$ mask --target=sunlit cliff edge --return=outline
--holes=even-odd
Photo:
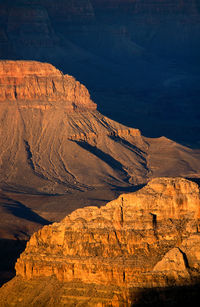
[[[63,105],[64,108],[67,108],[68,112],[73,111],[75,108],[96,110],[96,104],[91,101],[89,93],[85,86],[76,81],[74,77],[67,75],[63,75],[60,71],[50,64],[31,61],[0,61],[0,85],[1,89],[0,94],[0,99],[1,103],[7,101],[18,102],[21,108],[26,108],[26,107],[42,109],[49,108],[50,106],[50,102],[54,103],[58,102]],[[49,104],[44,104],[48,102]]]
[[[137,290],[135,289],[191,285],[199,278],[200,266],[200,245],[199,234],[200,212],[200,192],[197,184],[182,178],[156,178],[149,182],[143,189],[133,193],[123,194],[118,198],[99,208],[95,207],[88,207],[76,210],[59,223],[46,226],[34,234],[29,241],[25,250],[21,255],[16,264],[17,277],[1,288],[0,301],[7,307],[12,300],[13,306],[23,306],[32,302],[36,303],[45,301],[46,306],[53,306],[56,301],[57,306],[72,306],[77,303],[83,303],[87,306],[129,306],[137,300]],[[42,282],[50,288],[54,287],[55,293],[51,295],[47,294],[45,289],[41,287]],[[16,294],[20,287],[20,294]]]

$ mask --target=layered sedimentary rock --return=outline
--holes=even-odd
[[[189,284],[199,277],[200,267],[200,240],[199,233],[200,211],[200,194],[198,185],[183,178],[156,178],[151,181],[143,188],[136,192],[122,195],[117,199],[100,208],[94,207],[88,207],[76,210],[59,223],[55,223],[40,230],[32,236],[25,250],[21,255],[16,264],[16,285],[23,284],[22,278],[26,280],[27,285],[36,283],[37,287],[43,279],[49,278],[50,283],[53,276],[62,283],[61,288],[67,292],[68,296],[62,293],[60,300],[64,299],[65,303],[71,304],[77,300],[85,300],[88,306],[96,306],[100,302],[106,302],[118,307],[117,301],[129,306],[134,300],[131,293],[135,293],[132,289],[148,287],[162,287]],[[86,289],[90,289],[92,283],[95,287],[96,295],[95,299],[88,294],[84,297]],[[22,293],[25,293],[29,285],[22,289]],[[78,291],[70,294],[70,289],[76,290],[76,286]],[[103,290],[104,296],[104,301],[100,294]],[[81,296],[80,288],[84,289]]]
[[[198,185],[184,179],[156,178],[150,182],[142,189],[131,194],[123,194],[117,199],[100,208],[94,207],[88,207],[74,211],[71,215],[67,216],[62,222],[47,226],[33,235],[27,246],[25,251],[21,256],[16,265],[17,274],[29,279],[35,276],[50,276],[54,273],[59,280],[68,281],[79,279],[84,282],[105,283],[113,283],[118,285],[129,284],[136,285],[137,270],[150,271],[163,256],[169,250],[174,246],[180,246],[182,241],[190,235],[198,232],[200,217],[200,198]],[[144,260],[148,254],[148,261]],[[158,263],[155,269],[159,269]]]
[[[198,6],[197,1],[193,0],[192,1],[184,0],[185,1],[178,0],[172,1],[174,0],[164,0],[166,1],[156,0],[147,1],[141,0],[110,0],[106,1],[96,0],[91,0],[92,3],[96,9],[109,10],[123,10],[127,11],[131,9],[131,13],[137,14],[138,13],[143,14],[150,13],[155,14],[166,13],[168,14],[173,13],[184,14],[197,13],[198,11]]]
[[[189,142],[194,139],[198,142],[196,137],[199,133],[197,107],[199,77],[195,70],[198,66],[200,50],[199,41],[199,6],[197,1],[152,1],[114,0],[106,1],[70,0],[48,1],[44,0],[16,1],[0,1],[0,58],[5,59],[33,59],[52,63],[66,73],[75,76],[94,91],[102,111],[116,120],[134,126],[140,127],[150,136],[165,135],[172,138]],[[180,108],[179,103],[185,104],[185,108]],[[174,90],[179,92],[174,97]],[[123,103],[124,109],[120,108]],[[192,133],[193,129],[197,133]]]
[[[0,84],[1,88],[0,95],[0,101],[3,102],[9,101],[11,103],[15,101],[19,103],[23,100],[24,104],[24,108],[27,104],[27,100],[29,103],[29,107],[31,102],[42,102],[43,104],[51,102],[58,102],[63,104],[63,106],[72,111],[76,108],[79,108],[95,110],[96,106],[91,100],[88,90],[71,76],[62,74],[62,73],[50,64],[27,61],[0,61]],[[35,108],[40,107],[36,105]]]
[[[54,19],[53,20],[58,22],[69,23],[75,22],[80,23],[91,22],[94,20],[95,16],[94,12],[93,7],[90,0],[69,0],[71,1],[65,0],[60,0],[55,3],[55,1],[41,0],[43,1],[38,1],[38,4],[42,5],[46,8],[48,12],[50,17]]]
[[[84,191],[102,187],[110,189],[110,187],[129,187],[147,182],[149,178],[160,176],[171,176],[198,177],[200,172],[199,163],[200,156],[198,152],[177,144],[165,138],[149,139],[142,136],[139,130],[122,125],[100,114],[96,109],[96,104],[91,100],[88,90],[71,76],[63,74],[52,65],[31,61],[0,61],[0,102],[1,116],[0,127],[1,131],[0,140],[1,147],[0,160],[1,187],[5,189],[30,192],[51,193],[64,193],[75,190]]]

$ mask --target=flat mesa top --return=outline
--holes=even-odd
[[[45,76],[53,75],[62,76],[62,73],[52,65],[48,63],[44,63],[35,61],[18,61],[4,60],[0,60],[0,77],[22,77],[27,75],[30,76],[30,75]]]

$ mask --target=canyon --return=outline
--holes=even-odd
[[[164,137],[156,138],[145,138],[138,129],[125,126],[101,114],[97,109],[97,105],[92,100],[86,87],[69,75],[65,75],[51,64],[33,61],[17,61],[1,60],[0,65],[0,118],[0,144],[1,148],[0,159],[0,186],[1,190],[0,197],[2,219],[0,230],[2,248],[6,251],[5,247],[7,241],[21,251],[24,244],[34,232],[46,224],[59,221],[74,210],[91,204],[99,206],[115,198],[124,191],[133,191],[139,188],[155,177],[172,176],[180,176],[198,181],[200,171],[199,164],[200,154],[199,150],[186,147]],[[2,269],[7,261],[6,252],[2,257]],[[16,255],[16,251],[10,254]],[[14,263],[16,258],[10,262]]]
[[[16,264],[16,277],[1,288],[0,299],[2,306],[9,306],[12,301],[12,306],[22,306],[38,304],[45,304],[45,306],[73,306],[79,304],[86,306],[126,306],[137,305],[140,288],[159,289],[196,284],[199,280],[200,249],[199,238],[200,206],[200,192],[197,184],[182,178],[163,178],[154,178],[143,188],[135,192],[123,194],[116,199],[99,208],[91,206],[76,210],[59,222],[43,228],[34,234],[31,238]],[[49,296],[41,285],[46,284],[49,289],[54,289],[53,295]],[[192,303],[194,293],[190,292],[190,299]],[[158,298],[152,303],[157,304]],[[17,294],[20,288],[20,295]]]
[[[50,64],[31,61],[0,61],[0,81],[1,91],[0,98],[1,120],[0,128],[1,134],[0,140],[1,148],[0,159],[1,163],[0,168],[1,179],[0,186],[4,191],[16,192],[56,194],[69,193],[76,191],[87,191],[95,189],[116,187],[121,188],[128,188],[145,184],[150,178],[162,176],[178,176],[198,178],[200,170],[199,166],[200,150],[193,150],[178,144],[164,137],[153,139],[144,137],[138,129],[127,127],[114,121],[103,115],[97,110],[97,106],[91,99],[88,90],[71,76],[63,74]]]
[[[90,306],[97,304],[129,305],[138,294],[137,288],[169,287],[175,282],[176,286],[195,285],[198,279],[199,197],[198,179],[200,154],[199,150],[186,147],[164,137],[156,138],[144,137],[138,129],[125,126],[110,119],[99,112],[86,87],[70,75],[65,75],[51,64],[33,61],[22,61],[2,60],[0,64],[0,84],[1,88],[0,103],[1,116],[0,137],[1,150],[0,157],[1,190],[0,195],[0,208],[2,219],[0,230],[0,243],[4,251],[1,256],[2,283],[14,276],[12,269],[17,257],[16,270],[17,276],[1,288],[0,300],[9,306],[10,300],[14,300],[16,306],[25,306],[30,303],[25,297],[27,291],[34,287],[41,297],[33,291],[29,298],[34,301],[38,299],[48,305],[76,304],[77,300],[84,301]],[[60,288],[62,301],[56,302],[57,293],[49,302],[48,290]],[[44,294],[40,282],[49,284]],[[14,299],[15,293],[20,288],[21,296]],[[19,256],[29,239],[25,251]],[[95,299],[91,298],[90,292],[95,295]],[[13,257],[7,256],[8,250]],[[11,291],[13,296],[5,294]],[[92,293],[94,283],[96,288]],[[103,207],[109,200],[112,201]]]
[[[164,135],[171,139],[198,148],[199,120],[198,102],[199,90],[199,73],[197,69],[199,61],[200,48],[199,41],[200,26],[199,7],[198,1],[173,1],[169,0],[161,1],[120,1],[74,0],[44,1],[35,0],[23,1],[16,0],[14,1],[0,1],[0,59],[21,59],[48,62],[54,65],[66,74],[74,76],[82,83],[86,84],[92,96],[92,100],[96,101],[102,113],[118,122],[134,127],[138,127],[144,135],[156,137]]]
[[[5,306],[132,306],[156,306],[194,304],[199,300],[199,179],[200,167],[199,132],[199,104],[200,4],[198,0],[107,0],[25,0],[0,0],[0,212],[0,285],[10,281],[0,288],[0,305]]]

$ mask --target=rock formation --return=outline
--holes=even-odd
[[[69,281],[79,278],[82,282],[107,283],[113,283],[119,285],[134,283],[134,270],[139,264],[144,263],[142,267],[147,271],[153,267],[163,255],[175,245],[180,246],[181,242],[190,235],[198,232],[200,217],[200,198],[198,185],[184,179],[156,178],[149,182],[145,188],[131,194],[123,194],[117,199],[100,208],[94,207],[88,207],[76,210],[61,222],[45,227],[33,235],[28,243],[25,251],[21,256],[16,265],[17,274],[29,279],[36,276],[48,276],[54,274],[62,281]],[[89,268],[89,264],[94,256],[94,270]],[[162,270],[161,264],[157,264],[154,270]],[[183,261],[177,270],[182,270],[184,263]],[[145,264],[145,254],[149,256]],[[77,259],[81,259],[81,265]],[[59,260],[55,261],[57,255]],[[169,257],[173,255],[171,251]]]
[[[199,42],[200,24],[200,8],[197,0],[167,0],[163,1],[155,0],[111,0],[107,1],[93,0],[41,0],[9,0],[5,1],[0,0],[0,59],[17,59],[34,60],[51,63],[66,73],[74,76],[89,87],[94,92],[102,112],[119,122],[143,129],[145,135],[154,136],[164,135],[182,142],[193,145],[193,140],[198,143],[198,112],[196,107],[198,103],[199,75],[196,71],[199,62],[200,46]],[[179,104],[184,104],[179,113]],[[124,109],[120,108],[123,103]],[[174,90],[179,93],[174,94]]]
[[[0,230],[0,238],[7,240],[26,240],[32,233],[43,225],[53,221],[59,221],[73,210],[91,204],[103,204],[117,197],[121,191],[132,190],[137,186],[144,184],[154,177],[161,176],[178,176],[199,178],[200,169],[199,162],[200,156],[199,151],[184,147],[164,137],[153,139],[143,137],[138,129],[130,128],[118,123],[99,113],[96,109],[96,105],[91,99],[87,89],[72,77],[64,74],[50,64],[32,61],[0,61],[0,162],[0,188],[4,191],[0,195],[0,208],[2,219]],[[38,194],[33,197],[29,194]]]
[[[16,271],[17,277],[10,284],[10,288],[15,283],[14,291],[21,283],[23,296],[29,287],[35,283],[38,288],[41,281],[49,278],[49,284],[56,276],[57,281],[66,292],[66,296],[62,291],[59,303],[64,303],[71,307],[77,300],[85,302],[86,306],[103,306],[107,303],[117,307],[121,301],[122,306],[129,306],[134,300],[131,296],[136,288],[145,288],[164,287],[174,285],[186,285],[192,283],[200,275],[200,241],[199,233],[200,211],[200,192],[197,184],[182,178],[156,178],[149,182],[144,188],[133,193],[123,194],[117,199],[100,208],[94,207],[88,207],[76,210],[59,223],[46,226],[34,234],[31,238],[16,264]],[[96,293],[95,297],[89,294],[85,295],[87,286],[89,290],[93,283]],[[5,296],[7,284],[2,290]],[[76,287],[78,291],[70,294],[70,289],[75,291]],[[10,297],[6,297],[5,302],[9,302]],[[103,297],[100,296],[103,290]]]
[[[169,14],[173,13],[178,14],[189,14],[193,13],[193,14],[198,12],[198,5],[196,1],[194,0],[190,1],[186,0],[182,1],[180,0],[164,0],[166,1],[154,0],[147,1],[141,0],[110,0],[106,1],[96,0],[91,0],[92,4],[93,4],[94,8],[103,10],[107,10],[106,9],[111,11],[116,10],[120,11],[121,10],[125,10],[128,14],[128,9],[130,10],[129,13],[135,14],[139,13],[142,14]]]
[[[86,23],[91,22],[94,20],[95,16],[92,4],[90,0],[81,0],[83,1],[77,0],[58,0],[57,2],[53,1],[44,0],[40,1],[38,1],[39,6],[41,4],[46,8],[48,12],[50,17],[53,18],[54,22],[63,23],[72,23],[76,22],[80,24],[82,23]]]
[[[2,132],[0,136],[0,144],[1,148],[0,161],[1,187],[5,189],[30,192],[51,193],[64,193],[76,190],[84,191],[101,187],[129,187],[147,182],[149,178],[160,176],[171,176],[198,177],[200,172],[199,163],[199,152],[182,146],[165,138],[149,139],[142,136],[139,130],[124,126],[100,114],[96,109],[96,105],[91,99],[87,89],[72,77],[63,74],[50,64],[28,61],[0,61],[0,105],[1,115],[0,128]]]
[[[43,109],[48,102],[58,102],[63,105],[63,107],[70,111],[77,109],[96,110],[96,105],[91,100],[87,89],[70,75],[64,75],[58,70],[50,64],[27,61],[0,61],[0,83],[1,87],[0,98],[0,102],[18,102],[22,108],[31,107],[40,108],[39,103],[35,107],[33,102],[40,102],[44,105]],[[28,100],[29,105],[26,104]],[[32,101],[33,105],[30,105]]]

